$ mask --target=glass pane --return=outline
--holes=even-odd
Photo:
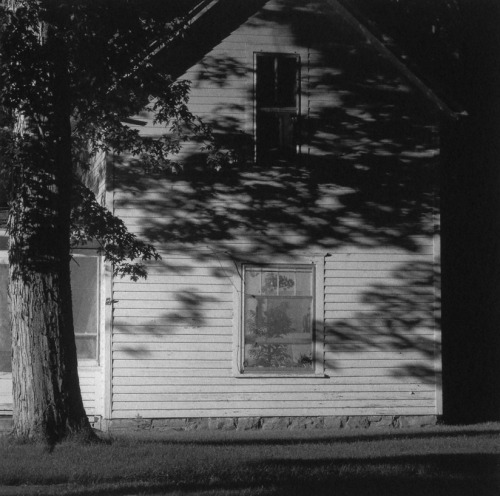
[[[8,265],[3,263],[0,266],[0,372],[11,372],[11,344],[10,321],[10,307],[8,297]]]
[[[269,295],[277,295],[278,273],[274,272],[262,271],[262,294]]]
[[[96,359],[97,355],[97,340],[96,336],[92,336],[76,335],[76,341],[77,355],[79,359]]]
[[[295,272],[279,272],[279,295],[282,296],[288,295],[289,296],[295,294]]]
[[[296,107],[297,80],[297,60],[292,57],[279,57],[277,67],[277,94],[278,106],[283,107]]]
[[[296,298],[275,298],[262,296],[246,298],[245,303],[245,319],[244,324],[245,332],[244,365],[247,369],[269,368],[273,369],[278,368],[283,369],[312,368],[312,297]]]
[[[261,291],[261,273],[260,269],[256,270],[250,270],[245,270],[245,294],[260,295]]]
[[[98,257],[76,257],[71,263],[71,273],[72,295],[75,333],[83,333],[96,334],[98,327],[98,307],[97,303],[98,299]]]
[[[258,111],[256,124],[257,154],[259,160],[273,159],[279,156],[280,150],[281,135],[280,124],[280,117],[276,114],[262,111]]]
[[[296,292],[297,296],[301,296],[312,295],[312,272],[308,271],[306,272],[296,272]]]
[[[257,56],[256,63],[256,99],[257,107],[273,107],[275,104],[275,56]]]

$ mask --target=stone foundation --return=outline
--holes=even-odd
[[[438,421],[437,415],[426,415],[424,416],[343,416],[321,417],[228,417],[206,418],[173,418],[151,419],[138,418],[134,419],[115,419],[107,421],[103,427],[110,432],[120,433],[146,431],[152,433],[157,432],[207,430],[229,431],[234,430],[240,431],[257,430],[294,430],[317,429],[360,429],[424,427],[436,425]]]

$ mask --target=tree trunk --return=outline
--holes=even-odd
[[[24,260],[11,264],[10,294],[12,307],[13,383],[14,415],[14,429],[17,436],[53,443],[73,433],[84,432],[88,437],[90,429],[81,398],[78,376],[74,338],[68,316],[62,289],[64,285],[63,276],[57,266],[64,264],[55,262],[43,267],[35,268]]]
[[[71,132],[67,60],[63,41],[48,28],[46,42],[50,44],[54,58],[51,90],[47,98],[53,98],[52,112],[45,117],[45,128],[42,140],[30,126],[30,120],[21,115],[18,120],[18,134],[21,152],[16,174],[9,222],[10,228],[9,262],[10,266],[10,290],[12,321],[12,362],[15,435],[51,444],[71,435],[79,436],[83,440],[91,440],[95,438],[84,409],[79,382],[73,321],[70,276],[70,220],[72,185]]]

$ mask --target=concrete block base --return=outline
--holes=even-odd
[[[401,428],[418,428],[436,425],[438,421],[437,415],[411,416],[339,416],[317,417],[230,417],[200,418],[124,419],[113,419],[103,423],[103,429],[116,433],[120,433],[147,431],[152,432],[207,430],[218,430],[222,431],[235,430],[241,431],[256,430],[297,430],[314,429],[333,430],[344,429]]]

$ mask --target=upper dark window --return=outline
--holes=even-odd
[[[256,153],[258,161],[289,159],[296,155],[298,144],[298,132],[300,81],[300,61],[298,55],[293,54],[255,53],[255,75],[256,143]]]

